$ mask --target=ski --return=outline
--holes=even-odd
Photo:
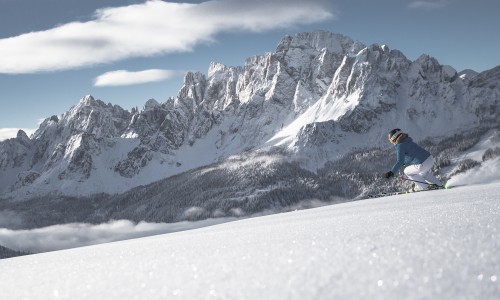
[[[442,186],[442,187],[434,185],[433,184],[433,188],[428,189],[419,191],[411,191],[413,190],[408,191],[388,192],[381,193],[377,194],[370,194],[369,193],[368,198],[376,198],[389,196],[405,194],[415,193],[432,191],[444,189],[448,189],[451,187],[446,187]]]
[[[396,195],[407,194],[412,192],[405,191],[401,191],[399,192],[389,192],[377,194],[370,194],[369,193],[368,198],[377,198],[391,196]]]

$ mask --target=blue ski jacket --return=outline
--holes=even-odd
[[[395,174],[402,166],[406,166],[423,163],[431,154],[426,150],[422,148],[413,142],[412,138],[407,137],[396,145],[396,151],[397,159],[391,170]]]

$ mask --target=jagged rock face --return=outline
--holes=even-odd
[[[131,178],[138,174],[142,168],[146,166],[153,157],[153,150],[145,145],[140,146],[135,148],[127,154],[127,159],[121,161],[115,166],[114,170],[122,176],[127,178]]]
[[[493,122],[498,121],[500,98],[500,66],[490,69],[472,78],[469,83],[470,95],[473,100],[473,107],[477,116],[479,116],[485,121]]]
[[[17,134],[16,138],[5,141],[1,144],[0,151],[0,171],[5,171],[9,168],[17,168],[22,166],[28,153],[31,146],[31,141],[23,130],[19,130]]]
[[[23,154],[11,155],[5,160],[0,161],[4,163],[10,161],[11,167],[18,167],[24,163],[24,169],[19,175],[15,187],[25,186],[34,182],[43,174],[54,173],[59,180],[68,179],[82,181],[90,177],[91,171],[94,166],[93,157],[98,156],[107,145],[105,141],[111,138],[118,137],[126,130],[130,121],[130,113],[117,106],[110,105],[89,96],[83,98],[80,102],[59,118],[55,116],[45,119],[30,140],[24,132],[20,132],[16,139],[2,143],[0,150],[13,152],[12,145]],[[0,186],[1,190],[7,186]]]
[[[308,124],[302,128],[297,140],[297,144],[301,145],[301,147],[313,147],[320,146],[326,143],[339,143],[339,139],[328,133],[335,132],[336,128],[334,127],[336,126],[334,121],[327,121],[325,122],[316,122]]]
[[[25,171],[27,172],[22,172],[18,174],[16,183],[13,188],[15,189],[18,188],[32,184],[34,181],[40,177],[40,175],[38,172],[32,171]]]
[[[347,107],[349,107],[348,112],[343,114],[338,117],[339,124],[343,131],[349,132],[364,133],[368,132],[376,119],[382,114],[390,111],[396,107],[399,88],[404,80],[403,75],[409,70],[411,62],[397,50],[390,51],[387,46],[372,45],[371,47],[365,48],[359,52],[353,57],[345,57],[340,67],[338,68],[334,78],[329,88],[330,96],[327,96],[327,101],[331,103],[340,102],[345,102]]]
[[[72,149],[72,151],[66,151],[63,155],[67,160],[68,164],[65,170],[59,174],[58,179],[75,179],[79,181],[82,181],[89,178],[93,165],[93,161],[92,156],[100,153],[101,142],[93,135],[85,132],[83,133],[72,136],[68,144],[69,148],[65,148],[65,150]],[[50,162],[54,164],[54,161]]]
[[[52,117],[44,121],[37,132],[33,135],[35,139],[45,134],[49,127],[54,127],[63,135],[71,135],[75,133],[87,133],[99,138],[107,138],[121,135],[127,128],[130,113],[118,106],[114,106],[110,104],[106,104],[100,100],[96,100],[91,96],[86,96],[81,101],[62,116],[61,121],[56,117]]]
[[[204,108],[204,117],[197,118],[198,128],[203,128],[199,132],[204,133],[216,124],[224,123],[219,120],[233,120],[220,129],[219,148],[229,147],[223,140],[232,141],[227,136],[236,135],[242,139],[246,148],[252,148],[270,138],[297,116],[304,112],[326,92],[331,83],[336,71],[343,61],[344,57],[353,55],[363,48],[362,44],[344,36],[325,32],[316,32],[285,37],[279,44],[275,53],[267,53],[261,56],[255,56],[247,60],[244,67],[228,67],[218,64],[212,64],[208,72],[209,78],[198,85],[206,87],[202,104]]]
[[[60,118],[54,116],[43,121],[39,128],[34,134],[32,138],[35,143],[35,150],[31,164],[34,169],[45,172],[63,161],[67,162],[68,169],[60,173],[60,178],[64,178],[75,172],[80,173],[87,179],[92,167],[92,156],[99,154],[101,147],[106,146],[100,142],[106,139],[119,136],[127,129],[130,117],[130,113],[122,108],[96,100],[92,96],[87,96]]]
[[[391,50],[386,46],[372,45],[368,47],[345,36],[322,31],[284,37],[274,52],[248,58],[244,66],[231,67],[218,63],[211,63],[207,75],[197,72],[187,72],[178,96],[159,104],[154,98],[147,101],[141,111],[134,109],[130,112],[87,96],[62,116],[53,116],[45,120],[30,140],[22,131],[17,138],[0,143],[0,176],[14,170],[20,175],[0,186],[0,192],[11,186],[14,190],[40,185],[57,187],[59,182],[81,186],[88,185],[88,192],[115,192],[181,172],[185,165],[196,167],[248,150],[278,146],[283,147],[293,155],[308,157],[313,152],[319,162],[333,159],[355,147],[378,146],[387,141],[381,138],[392,128],[399,127],[409,130],[415,138],[445,134],[461,128],[497,122],[500,93],[500,67],[478,74],[470,70],[458,73],[452,67],[440,65],[434,58],[424,55],[412,62],[397,50]],[[97,187],[100,180],[114,180],[108,187]]]
[[[283,39],[277,48],[276,57],[283,67],[285,72],[291,76],[294,80],[294,88],[300,81],[302,89],[307,89],[317,95],[322,95],[331,82],[334,76],[336,71],[342,63],[345,57],[352,57],[366,46],[349,38],[344,36],[326,32],[316,32],[314,33],[303,33],[293,37],[289,36]]]

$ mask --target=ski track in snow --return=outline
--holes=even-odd
[[[0,288],[2,299],[500,299],[500,181],[486,185],[464,186],[451,189],[365,200],[244,220],[183,232],[0,260]]]

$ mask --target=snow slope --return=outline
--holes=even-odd
[[[500,183],[498,179],[486,185],[458,186],[451,189],[365,200],[237,221],[189,231],[1,260],[0,265],[0,288],[3,299],[454,299],[500,299]]]

